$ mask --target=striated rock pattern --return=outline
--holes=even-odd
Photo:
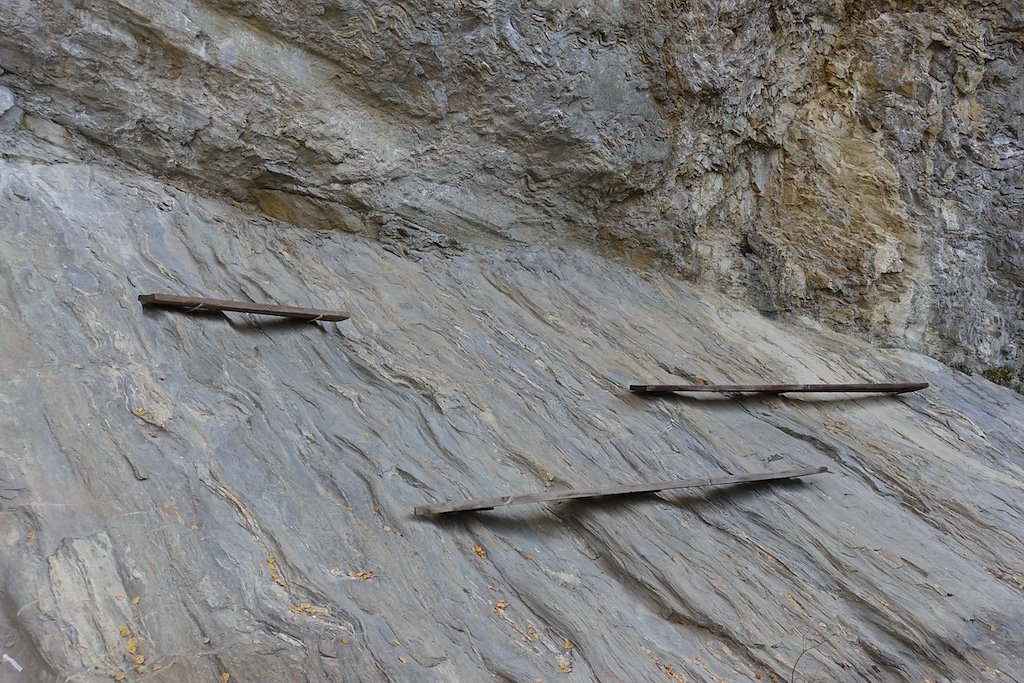
[[[1024,12],[1018,0],[562,2],[296,0],[5,0],[0,16],[0,593],[0,682],[255,681],[1024,681],[1024,396],[959,370],[996,369],[1007,385],[1021,380],[1024,165]],[[833,473],[788,484],[516,508],[435,520],[413,517],[412,507],[425,501],[827,465]],[[629,382],[931,381],[925,392],[894,397],[641,398],[624,391]],[[136,295],[156,291],[350,309],[352,321],[326,325],[142,309]]]
[[[773,0],[502,3],[489,0],[370,2],[363,0],[73,0],[7,0],[0,22],[0,81],[18,94],[31,121],[49,120],[143,168],[254,203],[271,216],[308,227],[332,227],[372,235],[386,224],[451,236],[474,234],[527,243],[579,241],[615,256],[708,282],[768,313],[807,316],[887,344],[926,352],[969,370],[1006,366],[1019,375],[1024,322],[1021,215],[1024,210],[1024,10],[1018,0]]]
[[[224,201],[206,198],[109,163],[102,165],[20,131],[5,138],[0,175],[0,512],[0,650],[24,670],[0,660],[0,680],[7,681],[457,681],[1007,681],[1024,672],[1024,450],[1024,397],[913,352],[875,349],[851,336],[779,322],[674,278],[637,272],[581,249],[455,242],[394,228],[387,244],[340,231],[297,229]],[[411,507],[430,500],[822,465],[833,471],[801,483],[517,508],[432,521],[412,516]],[[674,379],[720,381],[928,380],[932,388],[900,397],[645,399],[625,392],[626,383]],[[135,295],[158,290],[352,309],[349,323],[313,324],[142,309]]]

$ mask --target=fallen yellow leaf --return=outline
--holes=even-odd
[[[205,645],[210,643],[211,642],[209,637],[203,637],[201,642]]]
[[[124,672],[119,672],[115,674],[112,677],[114,681],[121,681],[125,680],[125,676],[126,676]]]
[[[283,587],[287,587],[287,583],[279,572],[280,568],[274,555],[269,555],[267,559],[267,566],[271,573],[270,576],[273,582]]]
[[[485,549],[476,543],[474,542],[472,545],[472,549],[475,554],[482,559],[487,559],[487,553]]]
[[[141,665],[145,663],[145,656],[140,654],[140,655],[135,656],[134,660],[134,664]]]
[[[572,667],[569,663],[565,662],[559,662],[559,667],[562,672],[567,673],[572,672]]]
[[[228,683],[228,682],[230,678],[230,674],[225,672],[220,675],[219,679],[219,683]]]
[[[124,638],[124,637],[128,637],[129,633],[130,633],[129,628],[125,625],[121,625],[119,628],[119,635]]]
[[[347,572],[348,577],[358,578],[365,581],[373,579],[377,576],[375,572],[369,571],[362,571],[356,572],[351,571]]]
[[[138,596],[131,598],[131,604],[136,605],[140,603],[140,599],[142,599]]]
[[[135,655],[138,649],[139,643],[139,639],[136,637],[132,637],[126,642],[125,647],[126,652],[131,655]]]
[[[574,644],[572,641],[566,640],[565,641],[563,645],[563,646],[566,651],[571,650],[574,648]]]
[[[303,602],[296,606],[289,607],[291,612],[298,614],[315,615],[317,610],[315,606],[307,602]]]

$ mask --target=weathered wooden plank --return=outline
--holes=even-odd
[[[696,487],[743,484],[800,477],[829,472],[826,466],[768,473],[756,473],[741,475],[652,482],[635,485],[625,485],[586,489],[573,489],[475,499],[462,502],[446,502],[420,505],[415,507],[413,513],[419,516],[429,516],[457,512],[488,510],[498,507],[533,503],[645,493]]]
[[[184,296],[160,293],[139,295],[139,301],[144,305],[150,305],[185,309],[189,312],[210,311],[230,311],[275,316],[312,321],[342,321],[351,317],[348,312],[286,306]]]
[[[638,393],[711,392],[718,393],[765,393],[769,394],[792,393],[891,393],[895,394],[916,391],[926,388],[930,385],[924,381],[915,383],[864,383],[842,384],[767,384],[763,385],[667,384],[662,385],[650,384],[636,384],[628,386],[631,392]]]

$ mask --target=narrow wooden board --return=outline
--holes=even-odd
[[[769,394],[790,393],[891,393],[896,394],[916,391],[927,388],[929,384],[925,382],[915,383],[865,383],[843,384],[776,384],[754,385],[722,385],[668,384],[664,385],[646,384],[629,385],[630,392],[639,393],[712,392],[717,393],[765,393]]]
[[[498,507],[533,503],[645,493],[687,488],[751,483],[800,477],[829,472],[828,467],[817,467],[770,473],[755,473],[742,475],[650,482],[637,485],[624,485],[600,488],[584,489],[568,489],[556,491],[474,499],[463,502],[446,502],[420,505],[413,509],[414,514],[420,516],[431,516],[456,512],[488,510]]]
[[[189,312],[212,311],[231,311],[283,317],[311,321],[319,320],[333,322],[350,319],[350,313],[342,311],[329,311],[316,309],[215,299],[182,296],[160,293],[139,295],[138,299],[144,305],[149,305],[185,309]]]

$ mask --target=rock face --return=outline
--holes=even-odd
[[[1021,336],[1022,12],[1018,2],[535,3],[185,2],[9,0],[0,16],[0,573],[0,681],[477,681],[1006,680],[1024,671],[1024,396],[938,363],[1018,368]],[[412,506],[432,500],[824,465],[833,473],[791,484],[520,508],[435,520],[412,517]],[[642,399],[623,391],[628,382],[930,381],[931,389],[895,398]],[[152,290],[350,309],[351,322],[306,324],[142,310],[135,297]]]
[[[22,96],[26,111],[75,131],[137,166],[254,203],[270,215],[307,227],[328,226],[369,234],[396,218],[418,229],[451,235],[482,233],[529,243],[576,240],[640,263],[655,262],[746,299],[765,312],[810,315],[836,328],[927,353],[969,369],[1020,364],[1018,353],[1024,333],[1021,229],[1024,165],[1024,13],[1018,0],[977,2],[805,1],[506,3],[481,1],[383,3],[352,0],[176,0],[155,5],[137,0],[68,3],[10,0],[0,23],[0,80]]]
[[[338,231],[300,230],[128,171],[88,162],[22,134],[8,142],[0,170],[0,340],[5,381],[0,397],[1,645],[25,671],[0,666],[2,681],[102,681],[125,671],[129,680],[199,681],[229,674],[232,681],[450,680],[923,680],[984,681],[1024,669],[1022,396],[912,352],[879,350],[840,334],[787,326],[663,275],[642,275],[580,249],[452,244],[422,239],[386,244]],[[432,521],[411,516],[411,507],[430,500],[819,465],[834,471],[801,484],[525,508]],[[807,381],[927,379],[933,388],[900,398],[645,400],[623,392],[628,381],[674,378],[734,382],[782,378]],[[134,297],[157,289],[352,309],[350,323],[300,324],[142,310]]]

